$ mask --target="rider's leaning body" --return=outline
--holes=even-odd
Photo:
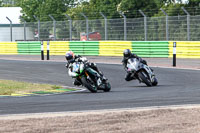
[[[131,77],[131,74],[128,69],[127,64],[128,59],[132,58],[136,58],[140,60],[140,62],[147,65],[147,62],[140,57],[133,53],[131,53],[130,49],[125,49],[123,53],[123,57],[122,61],[125,71],[127,72],[125,76],[125,80],[128,81],[135,79],[135,77]]]
[[[74,81],[74,85],[81,85],[81,81],[79,77],[78,79],[78,76],[79,74],[75,72],[73,72],[73,63],[78,62],[82,62],[87,61],[89,66],[94,69],[94,70],[100,74],[102,73],[98,70],[98,69],[95,63],[92,63],[88,61],[86,57],[83,57],[79,55],[75,55],[72,51],[68,51],[65,56],[67,61],[66,67],[68,68],[68,72],[69,76],[75,79]]]

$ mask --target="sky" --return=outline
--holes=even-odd
[[[0,24],[10,24],[10,23],[6,17],[7,17],[11,20],[13,24],[20,23],[20,21],[19,17],[21,14],[20,12],[21,8],[19,7],[0,7]]]

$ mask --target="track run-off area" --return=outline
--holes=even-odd
[[[15,97],[0,97],[0,115],[13,114],[35,113],[52,112],[82,111],[89,110],[114,109],[160,106],[177,105],[196,104],[200,103],[200,70],[178,69],[168,68],[152,67],[156,76],[158,80],[158,86],[152,87],[147,87],[145,84],[141,84],[136,80],[128,82],[124,80],[125,72],[121,64],[108,64],[98,63],[97,65],[99,69],[103,72],[110,82],[112,87],[111,91],[106,93],[100,90],[98,93],[91,93],[87,90],[76,92],[51,95],[39,96]],[[43,61],[33,61],[11,60],[6,60],[0,59],[0,79],[14,80],[30,82],[37,83],[45,83],[66,86],[70,86],[74,87],[72,78],[68,76],[67,71],[65,67],[65,62]]]

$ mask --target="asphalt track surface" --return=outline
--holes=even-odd
[[[153,68],[159,82],[158,86],[153,87],[149,87],[136,81],[125,82],[124,77],[125,73],[122,66],[123,65],[111,64],[97,64],[99,68],[109,80],[112,87],[111,92],[104,93],[106,92],[91,93],[88,91],[79,92],[68,94],[60,94],[44,96],[15,97],[0,97],[0,115],[11,114],[37,113],[50,112],[80,111],[89,110],[109,109],[128,108],[143,107],[160,106],[173,105],[196,104],[200,104],[200,71],[196,70],[179,69],[165,68],[159,68],[157,67]],[[73,86],[72,83],[73,80],[67,75],[67,71],[65,67],[65,62],[53,62],[31,61],[4,60],[0,60],[0,79],[16,80],[21,81],[25,81],[37,83],[45,83],[69,86]]]

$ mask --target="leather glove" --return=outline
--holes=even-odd
[[[68,62],[65,66],[67,69],[69,66]]]

